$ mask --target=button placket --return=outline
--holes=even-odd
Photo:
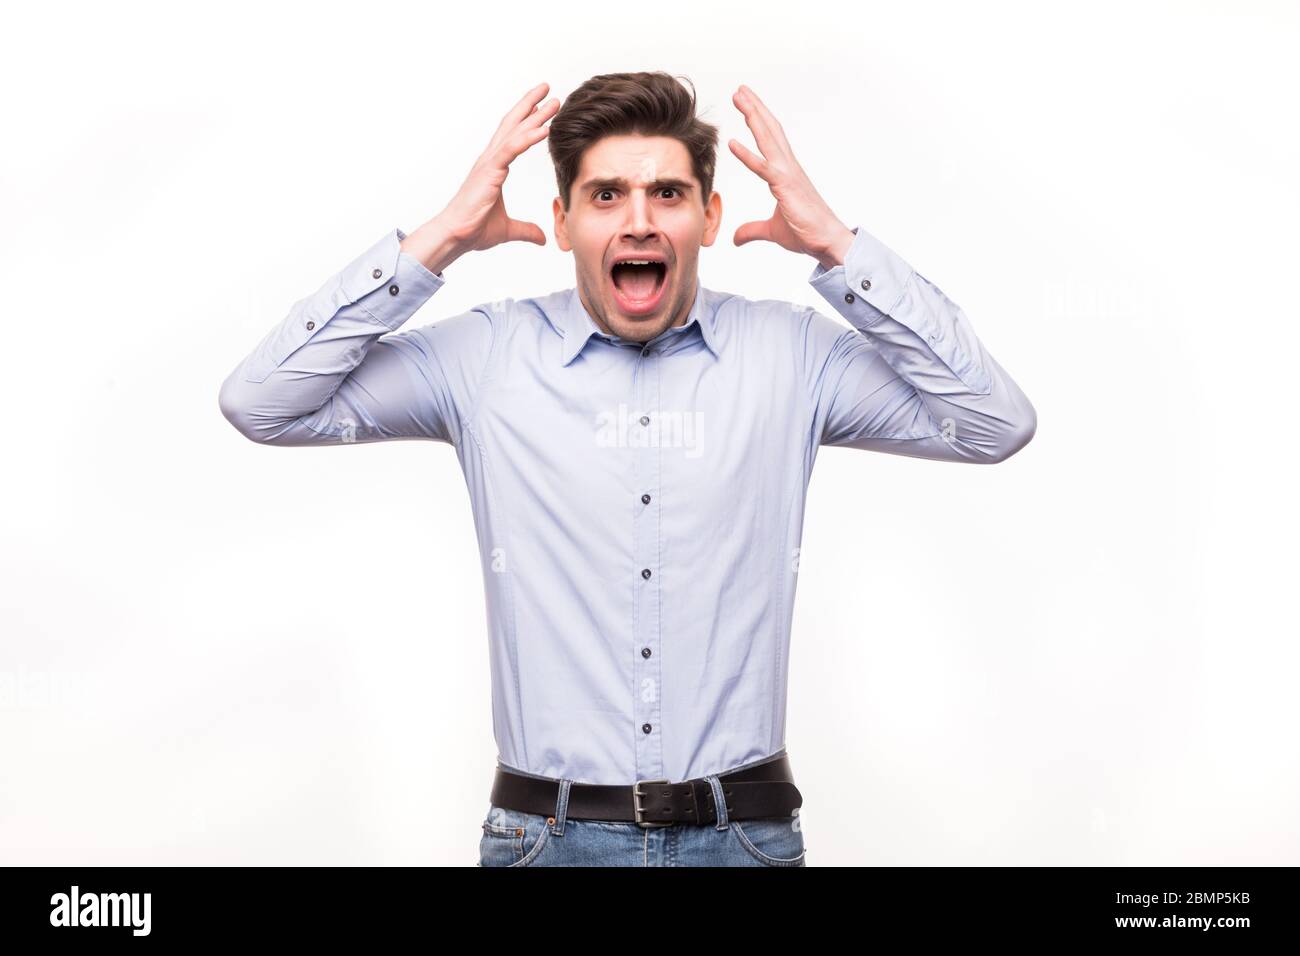
[[[634,354],[636,407],[644,412],[637,420],[645,433],[634,451],[634,487],[641,490],[641,506],[634,511],[634,554],[639,576],[634,591],[634,630],[631,651],[636,654],[633,711],[640,733],[636,734],[635,760],[638,780],[663,777],[662,741],[659,734],[661,689],[660,618],[659,488],[661,463],[657,427],[650,416],[657,414],[660,402],[660,366],[657,349],[647,347]]]

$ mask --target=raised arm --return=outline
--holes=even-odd
[[[219,394],[220,411],[234,427],[251,440],[273,445],[356,443],[397,439],[428,439],[456,443],[489,358],[494,337],[492,311],[482,307],[419,329],[399,333],[397,329],[444,284],[443,270],[463,254],[516,240],[545,245],[545,236],[538,225],[509,218],[501,191],[512,161],[550,132],[545,123],[560,105],[554,98],[538,107],[549,86],[542,83],[529,92],[507,113],[455,196],[442,211],[409,236],[397,229],[387,234],[309,296],[300,300],[223,382]]]
[[[986,350],[961,308],[896,254],[859,227],[841,263],[829,268],[819,263],[808,281],[853,327],[848,329],[812,309],[802,315],[799,344],[821,443],[938,460],[989,464],[1003,461],[1026,445],[1036,430],[1036,411],[1017,384]]]
[[[445,282],[398,248],[405,234],[394,229],[312,294],[294,304],[287,315],[223,381],[218,400],[224,417],[246,438],[269,445],[297,446],[414,438],[453,440],[452,422],[459,392],[465,392],[466,376],[451,376],[432,360],[436,357],[469,366],[484,364],[492,335],[487,315],[473,312],[424,329],[395,333]],[[433,332],[445,326],[455,334]]]
[[[795,350],[803,365],[820,442],[918,457],[973,463],[1001,462],[1024,446],[1036,431],[1036,412],[1025,395],[985,349],[961,309],[903,259],[860,227],[850,230],[829,208],[795,157],[779,122],[749,87],[741,85],[733,97],[762,153],[757,155],[734,139],[728,143],[739,160],[767,183],[778,204],[770,219],[742,224],[735,234],[735,244],[766,240],[819,261],[809,282],[854,328],[846,329],[812,309],[801,313]]]

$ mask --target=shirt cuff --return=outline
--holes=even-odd
[[[407,236],[399,229],[393,229],[345,268],[341,274],[339,286],[347,305],[357,303],[386,328],[395,330],[426,302],[446,281],[442,276],[433,274],[421,262],[400,250],[400,242]]]
[[[843,264],[827,269],[818,262],[808,281],[832,306],[854,326],[860,329],[869,327],[893,311],[901,299],[914,270],[906,261],[861,227],[853,227],[854,238],[845,255]]]
[[[399,252],[399,259],[408,259],[413,263],[419,266],[419,269],[424,273],[431,276],[435,275],[440,279],[444,279],[442,271],[436,274],[431,273],[420,261],[404,252]],[[395,231],[399,242],[407,238],[407,234],[398,227]]]

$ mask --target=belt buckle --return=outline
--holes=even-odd
[[[637,780],[633,786],[633,795],[635,819],[638,826],[646,828],[672,826],[674,821],[661,822],[643,821],[643,815],[646,811],[642,808],[639,798],[644,795],[640,789],[642,784],[671,784],[671,780],[665,779],[659,780]]]

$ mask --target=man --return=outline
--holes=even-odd
[[[498,766],[480,844],[480,865],[805,865],[805,850],[784,736],[789,639],[806,489],[820,444],[956,462],[995,463],[1019,451],[1036,431],[1034,407],[980,343],[962,310],[865,229],[850,229],[827,206],[796,160],[777,119],[746,85],[732,98],[756,139],[758,155],[732,139],[733,154],[768,184],[778,203],[771,218],[739,227],[735,244],[764,239],[817,261],[809,282],[850,325],[805,307],[708,290],[697,281],[698,249],[713,244],[721,224],[722,198],[713,188],[717,129],[696,118],[694,93],[663,72],[593,76],[560,106],[541,83],[510,110],[447,208],[409,235],[395,229],[291,310],[221,386],[220,409],[244,436],[272,446],[419,439],[454,445],[471,495],[486,589]],[[547,136],[559,188],[553,207],[556,242],[575,257],[576,287],[534,298],[500,300],[418,329],[396,330],[447,281],[442,272],[462,255],[514,240],[546,244],[540,227],[508,216],[501,191],[512,160]]]

